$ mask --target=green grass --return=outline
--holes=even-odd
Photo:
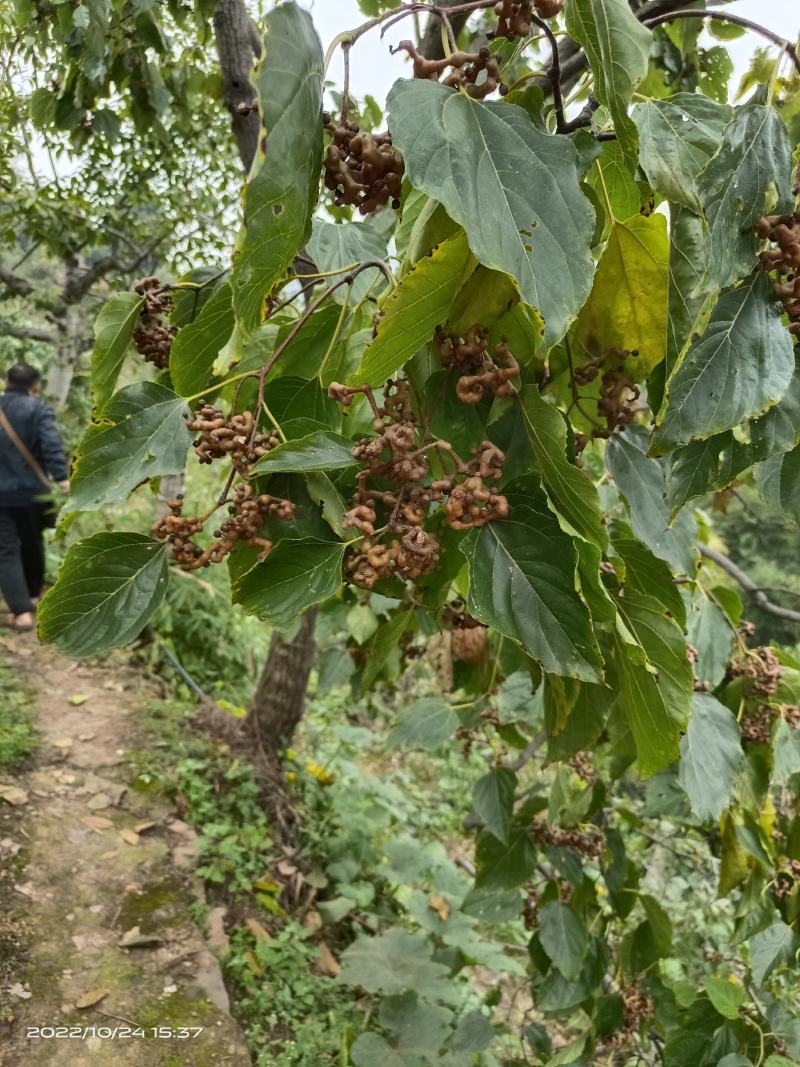
[[[0,768],[12,768],[20,766],[32,755],[38,745],[38,736],[34,723],[35,707],[32,691],[21,683],[12,670],[4,663],[0,663]]]

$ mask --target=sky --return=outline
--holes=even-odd
[[[409,19],[389,31],[381,41],[379,29],[372,30],[358,41],[351,53],[351,91],[358,98],[369,92],[382,104],[396,78],[409,76],[409,68],[402,55],[391,56],[389,46],[413,35]],[[750,18],[789,39],[796,40],[800,35],[800,0],[734,0],[729,6],[730,12]],[[355,0],[300,0],[311,12],[325,49],[341,31],[355,28],[365,21]],[[737,85],[756,48],[767,43],[749,32],[742,37],[727,44],[735,64],[732,86]],[[336,56],[328,76],[339,85],[342,81],[343,71],[340,50]],[[705,44],[720,44],[705,34]]]

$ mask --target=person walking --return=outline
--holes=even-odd
[[[34,609],[42,590],[45,574],[44,530],[50,523],[54,504],[47,498],[50,488],[48,474],[65,493],[69,489],[67,461],[52,409],[38,399],[40,372],[26,363],[19,363],[8,370],[5,391],[0,397],[0,589],[9,611],[5,624],[17,631],[29,631],[35,627]]]

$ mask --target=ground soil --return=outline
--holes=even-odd
[[[9,1067],[108,1065],[146,1067],[244,1067],[250,1063],[239,1028],[231,1016],[214,944],[200,930],[209,920],[201,883],[194,874],[195,835],[158,796],[135,788],[125,753],[139,744],[137,712],[156,695],[140,675],[120,664],[79,665],[39,646],[33,634],[2,638],[2,656],[35,691],[41,744],[35,757],[18,774],[0,773],[0,1066]],[[209,930],[221,929],[212,912]]]

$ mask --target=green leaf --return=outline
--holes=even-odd
[[[791,150],[784,120],[773,106],[750,104],[736,110],[725,130],[718,152],[708,163],[698,180],[698,188],[709,227],[708,283],[710,287],[723,288],[753,270],[757,249],[757,239],[751,227],[766,212],[789,213],[793,206],[791,191]]]
[[[414,989],[420,997],[436,996],[449,986],[449,969],[445,965],[431,961],[432,942],[424,936],[394,927],[375,937],[360,937],[342,953],[341,960],[343,969],[337,980],[341,983],[363,987],[367,992],[387,995],[400,994]]]
[[[127,643],[137,636],[163,600],[167,584],[167,557],[165,545],[141,534],[99,532],[70,546],[61,566],[56,584],[45,596],[38,611],[39,634],[42,641],[54,645],[67,655],[78,657],[93,655]]]
[[[778,920],[766,929],[756,934],[749,940],[750,964],[753,979],[760,988],[776,967],[781,963],[791,964],[794,960],[797,949],[797,939],[791,928],[782,921]]]
[[[421,1003],[416,993],[410,990],[403,994],[383,998],[380,1005],[379,1021],[382,1028],[391,1032],[396,1042],[397,1052],[406,1057],[422,1057],[421,1062],[428,1063],[428,1057],[435,1058],[447,1039],[453,1014],[449,1009],[428,1003]],[[372,1060],[371,1067],[377,1062]]]
[[[312,233],[308,243],[308,251],[318,271],[324,273],[369,260],[385,261],[388,255],[386,241],[376,228],[366,223],[349,222],[338,224],[331,223],[315,218],[312,223]],[[354,279],[352,287],[342,286],[334,292],[333,299],[341,303],[347,301],[355,307],[370,291],[375,296],[386,283],[382,271],[377,267],[362,271]],[[348,287],[350,294],[348,301]]]
[[[658,959],[669,955],[672,950],[672,922],[667,912],[655,898],[648,894],[640,894],[640,901],[647,917],[653,948]]]
[[[642,381],[655,366],[663,360],[666,336],[669,268],[669,244],[664,217],[658,213],[649,216],[637,215],[625,222],[614,222],[598,266],[591,294],[579,315],[574,338],[587,357],[614,351],[633,353],[624,360],[625,372],[635,381]]]
[[[679,93],[664,100],[650,100],[634,108],[633,119],[638,127],[640,142],[640,163],[651,186],[673,204],[682,205],[699,214],[702,209],[697,180],[710,159],[718,150],[723,131],[733,114],[733,110],[696,93]]]
[[[337,592],[342,582],[341,571],[345,545],[311,538],[280,540],[270,551],[266,559],[234,579],[233,590],[234,602],[242,605],[249,614],[253,614],[279,628],[285,629],[295,618],[311,606],[322,602]]]
[[[323,431],[317,431],[298,440],[287,441],[273,449],[259,460],[253,468],[253,473],[298,472],[314,472],[344,469],[357,465],[357,461],[352,456],[352,442],[341,436]]]
[[[579,186],[578,155],[568,138],[538,132],[525,111],[511,104],[479,102],[431,80],[399,80],[389,94],[389,122],[394,142],[403,154],[411,184],[443,204],[449,215],[466,229],[470,247],[483,265],[510,274],[516,281],[524,301],[539,311],[544,321],[544,340],[549,345],[560,339],[588,295],[593,269],[589,251],[594,225],[594,212]]]
[[[363,672],[361,682],[361,692],[367,693],[383,669],[391,654],[398,645],[401,638],[413,616],[413,608],[405,610],[400,610],[378,628],[369,648],[367,660]]]
[[[94,323],[95,344],[92,356],[91,389],[95,409],[101,409],[112,396],[144,299],[133,292],[114,293],[102,307]]]
[[[379,626],[378,619],[371,607],[367,604],[357,603],[348,612],[346,618],[347,628],[349,633],[358,645],[363,645],[374,635]]]
[[[206,388],[213,379],[212,370],[215,360],[232,335],[234,324],[231,284],[225,281],[203,305],[196,318],[181,328],[174,340],[171,351],[169,365],[171,379],[176,392],[183,396],[191,396]]]
[[[602,550],[606,547],[607,535],[601,521],[600,503],[596,488],[584,471],[576,467],[566,458],[566,422],[558,410],[544,400],[536,387],[528,386],[520,392],[520,408],[528,438],[543,485],[554,511],[576,534]]]
[[[588,947],[587,933],[575,911],[566,904],[552,901],[543,906],[538,913],[538,936],[544,950],[564,977],[575,981],[581,972]]]
[[[477,874],[475,884],[478,889],[513,889],[523,885],[530,880],[536,866],[536,851],[530,840],[526,827],[516,827],[510,834],[507,842],[502,842],[489,831],[482,831],[479,835],[476,846],[476,857]]]
[[[622,672],[627,684],[623,696],[623,704],[633,732],[641,774],[647,776],[662,769],[678,756],[678,731],[684,727],[689,716],[693,687],[693,677],[682,632],[676,622],[666,614],[657,600],[627,587],[624,595],[617,599],[617,608],[628,629],[638,642],[638,646],[627,646],[623,663],[640,666],[641,670],[633,671],[623,665]],[[645,679],[642,671],[653,681],[652,687]],[[642,653],[646,658],[646,663],[641,662]],[[654,673],[648,675],[648,666]]]
[[[697,324],[706,299],[702,291],[707,234],[703,221],[691,211],[676,205],[670,205],[670,246],[668,312],[666,356],[664,371],[666,379],[671,374],[684,348]],[[652,405],[655,411],[660,407],[660,403]]]
[[[507,768],[499,767],[490,771],[476,782],[473,789],[472,803],[475,813],[483,822],[489,831],[503,843],[507,843],[508,835],[510,829],[517,778],[516,774]]]
[[[597,99],[609,108],[619,142],[631,170],[635,168],[637,149],[637,130],[628,113],[633,91],[647,73],[652,34],[635,17],[626,0],[567,0],[566,15],[566,26],[568,34],[583,47],[587,55],[594,79],[593,92]]]
[[[758,415],[782,399],[793,377],[795,361],[791,336],[783,325],[769,278],[759,269],[739,288],[724,293],[717,304],[702,337],[692,345],[667,382],[667,400],[659,415],[659,424],[654,436],[654,447],[663,452],[694,439],[705,439],[722,431],[733,429],[745,420]]]
[[[629,507],[633,532],[657,557],[664,560],[678,573],[693,574],[696,566],[693,542],[697,529],[696,522],[688,510],[681,511],[674,521],[664,499],[664,472],[658,461],[646,456],[647,438],[643,428],[631,426],[624,433],[613,436],[607,446],[605,460],[609,471]]]
[[[245,227],[232,272],[235,312],[246,331],[252,332],[260,325],[265,297],[275,283],[283,277],[308,236],[312,211],[317,200],[322,159],[322,108],[323,52],[310,15],[291,1],[269,11],[266,17],[266,29],[261,59],[252,78],[258,94],[263,127],[252,175],[245,189],[244,206]]]
[[[688,619],[687,641],[697,650],[697,660],[693,667],[698,680],[707,684],[713,689],[722,681],[732,652],[735,636],[731,625],[721,608],[708,595],[698,592],[691,603]]]
[[[588,610],[575,591],[576,552],[571,539],[562,532],[532,479],[518,481],[507,489],[510,511],[510,518],[470,531],[458,547],[468,559],[470,573],[469,610],[476,618],[517,642],[550,673],[591,680],[597,679],[602,662],[593,634]]]
[[[494,1041],[495,1032],[489,1020],[478,1008],[466,1014],[462,1018],[448,1043],[448,1048],[455,1052],[482,1052]]]
[[[355,1067],[372,1067],[376,1064],[380,1064],[384,1067],[409,1067],[408,1060],[395,1049],[381,1036],[372,1032],[366,1032],[359,1035],[350,1050],[350,1060]]]
[[[785,785],[793,775],[800,774],[800,737],[796,731],[791,728],[782,715],[779,715],[774,726],[772,738],[773,764],[771,780],[773,785]]]
[[[671,505],[677,506],[709,492],[722,490],[749,467],[791,450],[800,439],[800,374],[796,366],[789,388],[778,404],[737,432],[729,431],[714,435],[706,441],[692,442],[670,454],[667,471],[666,498]],[[747,432],[750,440],[742,440],[743,430]]]
[[[732,801],[735,784],[744,756],[741,746],[739,728],[735,717],[730,710],[712,696],[698,693],[694,695],[687,732],[681,740],[680,781],[689,798],[692,810],[699,819],[717,821]]]
[[[453,299],[474,268],[476,262],[469,251],[464,233],[460,231],[434,249],[408,272],[384,302],[375,337],[364,353],[359,367],[349,380],[355,384],[380,385],[422,347],[430,342],[436,326],[446,321]]]
[[[705,981],[705,990],[715,1009],[727,1019],[736,1019],[739,1015],[739,1010],[749,999],[747,992],[741,983],[724,978],[708,977]]]
[[[640,541],[633,536],[629,526],[616,520],[611,527],[611,539],[614,551],[624,563],[625,570],[623,586],[653,596],[677,621],[683,627],[686,623],[686,612],[684,603],[669,566],[663,560],[658,558]]]
[[[447,701],[439,697],[427,697],[417,701],[402,713],[399,723],[393,728],[388,737],[387,744],[392,748],[404,746],[426,749],[437,749],[450,740],[460,724],[458,716]]]
[[[789,451],[773,457],[760,465],[756,470],[756,478],[759,489],[766,504],[775,511],[779,512],[796,524],[800,524],[800,445]]]
[[[191,437],[185,423],[186,401],[162,385],[146,382],[126,387],[113,397],[100,414],[102,422],[89,428],[78,447],[71,483],[71,492],[62,513],[96,510],[105,504],[122,502],[140,483],[156,476],[174,474],[183,471]]]

